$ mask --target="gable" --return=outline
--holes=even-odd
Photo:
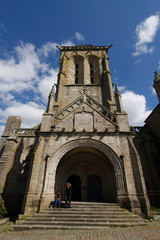
[[[58,131],[59,132],[63,131],[70,132],[74,131],[77,132],[91,132],[95,131],[99,132],[110,131],[115,131],[116,127],[115,124],[114,124],[97,111],[86,103],[86,102],[81,103],[76,109],[70,109],[70,113],[59,121],[54,125],[54,131]]]

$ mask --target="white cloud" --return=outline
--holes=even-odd
[[[144,21],[137,25],[136,29],[136,33],[137,41],[135,45],[135,51],[133,52],[133,56],[138,56],[142,54],[152,53],[154,51],[154,47],[153,46],[149,46],[149,44],[153,42],[157,32],[159,30],[160,26],[160,14],[159,12],[154,15],[152,15],[144,20]]]
[[[4,99],[5,98],[6,105],[11,103],[14,99],[14,96],[12,94],[8,93],[7,94],[5,93],[0,93],[0,99]]]
[[[59,47],[62,46],[71,46],[75,45],[72,41],[68,40],[64,40],[66,41],[63,41],[61,45],[59,45]]]
[[[44,44],[43,45],[39,50],[39,54],[41,55],[45,55],[43,56],[48,57],[50,53],[55,53],[57,51],[57,47],[56,47],[58,44],[51,42],[47,42]]]
[[[119,91],[122,92],[126,89],[126,86],[117,86]]]
[[[143,60],[142,59],[138,59],[133,63],[137,64],[141,63]]]
[[[0,115],[4,116],[1,118],[1,122],[5,122],[8,116],[20,116],[22,119],[23,120],[22,125],[23,128],[27,128],[36,125],[41,122],[42,114],[44,113],[45,109],[37,104],[33,102],[29,102],[26,104],[25,104],[18,102],[14,101],[12,104],[12,106],[8,107],[4,110],[0,110]],[[3,128],[3,126],[0,127]]]
[[[47,70],[46,64],[43,63],[36,52],[34,45],[29,43],[30,44],[25,44],[21,42],[20,45],[16,46],[14,49],[14,55],[9,55],[10,59],[4,59],[6,60],[0,59],[0,91],[6,92],[11,91],[13,91],[18,92],[26,89],[27,88],[32,88],[37,81],[39,80],[39,75],[38,77],[39,72],[43,72]]]
[[[85,41],[85,39],[83,35],[81,33],[77,32],[75,34],[77,40],[83,42]]]
[[[40,82],[38,86],[38,89],[42,96],[45,102],[47,102],[49,92],[50,92],[53,85],[53,84],[57,82],[57,79],[58,69],[52,69],[47,73],[49,73],[48,76],[44,76],[44,78],[42,77]]]
[[[156,92],[153,86],[150,87],[150,88],[152,95],[156,95]]]
[[[5,126],[4,125],[0,125],[0,136],[1,136],[4,130]]]
[[[46,57],[49,52],[55,53],[55,48],[51,48],[51,46],[47,43],[40,48],[41,49],[36,49],[34,45],[30,43],[25,44],[20,41],[20,44],[14,48],[14,54],[8,56],[8,59],[0,59],[0,98],[3,94],[3,99],[9,95],[7,94],[12,92],[12,98],[15,93],[21,93],[27,90],[36,92],[39,91],[39,93],[42,97],[42,100],[45,104],[47,99],[46,95],[49,94],[50,89],[57,79],[57,69],[51,68],[49,63],[42,56]],[[46,82],[46,85],[44,86],[43,82]],[[41,87],[43,84],[43,88]],[[54,47],[54,42],[53,45]]]
[[[3,124],[5,124],[7,117],[11,115],[16,115],[21,117],[23,121],[22,127],[32,127],[37,124],[41,121],[42,115],[46,107],[47,103],[47,98],[51,88],[54,83],[57,79],[57,69],[51,68],[46,58],[50,53],[55,53],[54,43],[50,44],[46,43],[46,48],[45,44],[38,50],[33,44],[20,42],[14,49],[9,55],[8,53],[7,59],[0,59],[0,101],[1,105],[0,110],[0,134],[2,133],[2,129],[4,128]],[[27,96],[26,91],[28,91],[35,96]],[[24,96],[25,102],[23,102],[20,96]],[[17,96],[20,98],[17,100]],[[32,97],[32,101],[30,98]]]
[[[48,42],[46,42],[38,51],[39,54],[43,56],[48,57],[50,53],[51,54],[54,55],[57,51],[59,46],[59,48],[62,46],[71,46],[75,45],[72,41],[68,40],[63,41],[60,45],[60,43]]]
[[[55,73],[57,73],[57,68],[56,70],[50,67],[50,63],[46,61],[50,54],[55,54],[57,50],[56,45],[61,45],[53,42],[48,42],[38,49],[31,43],[26,43],[20,42],[20,44],[15,47],[12,54],[8,55],[8,59],[0,59],[0,92],[6,92],[10,91],[19,92],[24,91],[27,89],[37,90],[37,84],[42,85],[41,80],[43,83],[45,78],[47,80],[54,76],[53,83],[54,83],[57,77]],[[63,46],[74,45],[73,42],[66,40],[68,41],[61,42]],[[43,91],[39,92],[43,95]]]
[[[151,110],[147,110],[146,104],[146,100],[144,96],[142,95],[137,94],[131,91],[124,91],[126,92],[122,93],[122,101],[124,109],[127,112],[129,120],[129,124],[133,126],[140,126],[144,125],[144,122],[145,120],[151,112]]]
[[[7,117],[11,115],[18,116],[22,117],[22,127],[27,127],[29,128],[41,122],[42,115],[46,108],[47,104],[48,96],[53,84],[57,82],[57,77],[58,69],[52,67],[52,63],[48,57],[52,56],[54,62],[54,57],[58,66],[57,58],[59,57],[59,52],[56,46],[71,46],[76,44],[70,40],[65,40],[60,43],[51,42],[47,42],[40,47],[41,48],[37,48],[31,43],[25,43],[21,41],[14,48],[12,52],[5,53],[5,58],[0,58],[0,136],[2,133],[2,131],[6,122]],[[55,55],[58,53],[58,56]]]

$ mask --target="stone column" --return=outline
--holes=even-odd
[[[45,157],[43,153],[44,148],[45,146],[43,137],[42,139],[40,139],[38,144],[36,148],[36,150],[33,161],[32,171],[30,179],[28,191],[26,192],[25,197],[24,205],[25,207],[24,212],[26,215],[31,212],[37,212],[39,207],[40,196],[42,191],[43,185],[44,174],[45,164],[45,160],[44,162]]]
[[[124,163],[126,173],[126,177],[128,193],[131,205],[131,208],[133,212],[139,214],[144,213],[142,214],[148,215],[150,210],[150,206],[146,191],[142,168],[140,161],[139,156],[132,141],[132,139],[128,138],[128,142],[129,152],[126,156],[125,165]]]
[[[90,74],[89,63],[88,58],[84,58],[84,84],[90,84]]]

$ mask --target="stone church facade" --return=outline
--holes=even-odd
[[[71,182],[73,189],[73,201],[117,202],[122,207],[126,208],[137,214],[149,214],[151,203],[148,194],[148,190],[156,183],[156,190],[160,190],[159,170],[156,166],[160,160],[160,155],[159,150],[160,140],[159,135],[154,137],[148,125],[153,125],[154,117],[146,122],[145,127],[138,132],[129,126],[127,114],[123,109],[121,98],[117,86],[113,85],[109,65],[108,50],[110,47],[103,46],[79,45],[77,46],[62,46],[60,49],[61,54],[60,59],[60,66],[56,88],[53,86],[49,95],[47,108],[42,117],[42,122],[38,125],[30,129],[22,129],[20,117],[12,116],[8,117],[0,145],[0,192],[5,202],[10,213],[16,212],[27,214],[31,212],[38,212],[47,207],[54,197],[54,192],[61,191],[63,199],[65,194],[65,183]],[[160,113],[158,104],[157,117],[157,124],[159,124]],[[151,146],[148,142],[148,138],[152,144],[152,151],[149,150]],[[153,153],[157,162],[153,163]],[[157,81],[159,76],[160,75],[156,75]],[[154,166],[154,170],[149,168]]]

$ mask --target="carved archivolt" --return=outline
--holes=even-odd
[[[86,146],[84,147],[89,147],[97,149],[105,154],[106,156],[111,162],[113,166],[115,174],[117,185],[118,194],[124,194],[125,192],[125,188],[124,175],[122,162],[115,152],[107,145],[97,140],[89,139],[78,139],[80,140],[75,140],[68,142],[62,146],[51,156],[48,168],[50,172],[54,173],[56,176],[56,170],[59,163],[62,158],[66,153],[75,148]]]

